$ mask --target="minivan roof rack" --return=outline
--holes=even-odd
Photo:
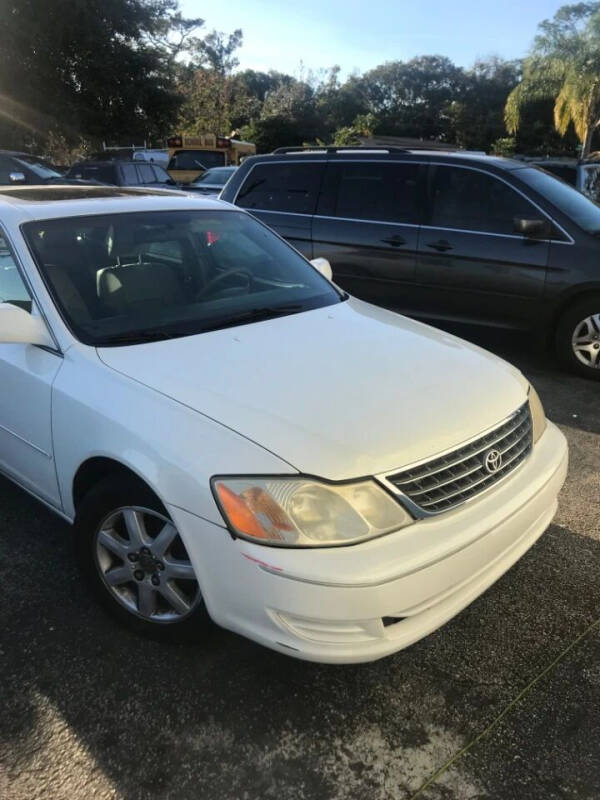
[[[399,152],[406,153],[411,151],[407,149],[395,146],[365,146],[357,145],[335,146],[313,146],[309,145],[307,146],[281,147],[274,150],[272,154],[281,154],[303,152],[325,152],[329,153],[346,152],[353,152],[357,151],[364,152]]]

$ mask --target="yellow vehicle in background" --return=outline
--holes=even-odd
[[[167,170],[171,178],[178,183],[190,183],[197,179],[206,170],[213,167],[226,166],[239,166],[244,157],[256,154],[256,146],[251,143],[209,133],[191,136],[179,135],[170,137],[167,141],[169,159]]]

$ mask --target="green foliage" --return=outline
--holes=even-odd
[[[516,137],[506,137],[502,138],[499,138],[491,144],[491,153],[498,156],[512,156],[516,151]]]
[[[565,136],[572,125],[585,155],[590,151],[594,132],[600,124],[600,2],[562,6],[551,20],[541,22],[530,56],[524,61],[522,81],[516,86],[508,97],[505,109],[505,120],[508,133],[515,133],[521,128],[523,109],[536,100],[551,98],[554,103],[554,125],[560,136]]]
[[[46,146],[49,132],[73,145],[83,137],[94,140],[128,141],[160,138],[170,128],[180,102],[175,85],[176,58],[190,45],[192,33],[202,24],[202,20],[184,20],[177,8],[176,0],[22,0],[2,0],[0,18],[0,138],[3,146],[21,147],[28,142]]]
[[[524,63],[493,58],[478,62],[467,71],[440,55],[421,56],[407,61],[392,61],[342,80],[338,65],[314,74],[303,69],[295,77],[276,71],[236,70],[243,31],[199,33],[204,21],[182,17],[177,0],[0,0],[0,147],[28,148],[53,154],[61,162],[104,141],[121,144],[146,141],[159,145],[171,132],[236,134],[255,142],[260,152],[311,141],[356,144],[361,136],[386,135],[445,141],[469,149],[486,150],[505,137],[504,118],[516,139],[517,152],[573,152],[577,136],[588,143],[600,117],[600,2],[562,7],[552,20],[542,23],[531,55]]]

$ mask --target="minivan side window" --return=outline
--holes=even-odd
[[[319,211],[323,215],[351,219],[414,224],[418,222],[418,209],[417,186],[419,165],[406,163],[383,163],[365,162],[363,163],[343,163],[330,165]]]
[[[319,190],[323,165],[312,163],[307,164],[293,163],[288,164],[279,162],[270,164],[258,164],[250,170],[236,198],[236,205],[249,209],[313,215]]]
[[[429,225],[434,227],[510,235],[515,235],[514,218],[540,218],[540,211],[518,192],[499,179],[487,173],[469,168],[439,165],[432,168],[429,183],[430,210],[431,210]]]

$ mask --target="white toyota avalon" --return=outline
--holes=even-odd
[[[321,662],[355,662],[372,660],[406,647],[449,620],[495,581],[531,547],[552,520],[567,467],[566,439],[546,418],[536,392],[515,367],[460,339],[347,296],[330,282],[327,262],[311,263],[251,216],[223,203],[183,195],[99,187],[42,187],[2,189],[0,204],[0,470],[74,525],[81,566],[104,607],[140,632],[187,639],[205,633],[210,620],[283,653]]]

